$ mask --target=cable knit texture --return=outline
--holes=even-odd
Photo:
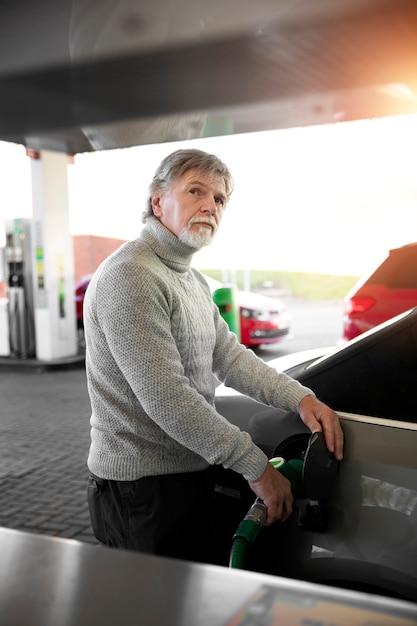
[[[89,470],[103,478],[117,480],[135,480],[144,476],[201,470],[212,464],[221,464],[240,473],[248,480],[257,480],[265,469],[267,458],[246,433],[226,421],[214,408],[215,378],[265,404],[296,411],[301,399],[312,392],[284,374],[279,374],[239,343],[219,314],[204,277],[190,266],[194,250],[181,241],[151,215],[138,239],[125,243],[100,265],[87,289],[84,307],[87,381],[92,409],[91,424],[91,445],[88,460]]]

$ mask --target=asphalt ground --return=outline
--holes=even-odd
[[[35,533],[74,539],[97,544],[92,532],[86,498],[86,487],[88,472],[86,461],[89,447],[90,409],[84,365],[80,363],[47,369],[36,364],[4,365],[0,368],[0,526]]]

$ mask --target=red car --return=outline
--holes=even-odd
[[[289,332],[289,324],[290,316],[281,300],[249,292],[237,291],[237,299],[240,311],[240,339],[243,344],[252,347],[281,341]],[[77,324],[79,329],[83,329],[83,308],[84,296],[92,275],[86,275],[76,284],[75,293]],[[212,293],[224,285],[211,277],[205,276]]]
[[[89,274],[82,277],[75,287],[75,293],[76,313],[77,325],[78,329],[83,329],[83,307],[85,292],[87,288],[92,277],[92,274]]]
[[[256,347],[265,344],[277,343],[290,333],[290,316],[283,302],[279,299],[252,292],[237,290],[236,297],[240,315],[240,342],[249,347]],[[206,275],[205,276],[211,290],[212,294],[218,289],[224,286],[222,283]]]
[[[370,276],[362,279],[352,288],[345,298],[343,338],[349,340],[387,320],[407,310],[417,306],[417,242],[390,250],[388,256]]]

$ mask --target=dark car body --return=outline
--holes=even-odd
[[[417,305],[417,243],[411,243],[404,246],[390,250],[388,255],[374,272],[363,278],[349,291],[344,301],[344,320],[343,335],[344,339],[349,340],[387,320]]]
[[[345,438],[344,459],[339,465],[337,478],[322,501],[296,500],[292,518],[285,528],[276,525],[263,529],[251,548],[249,567],[260,571],[399,598],[417,602],[417,307],[385,323],[319,358],[302,354],[291,356],[292,367],[286,368],[286,356],[270,361],[269,365],[292,376],[313,390],[319,398],[334,408],[339,414]],[[216,403],[218,411],[230,421],[249,433],[270,458],[279,455],[287,460],[303,458],[310,435],[297,415],[270,408],[221,385],[217,390]]]

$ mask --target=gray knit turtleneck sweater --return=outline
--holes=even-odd
[[[279,374],[239,343],[219,314],[203,276],[190,266],[194,250],[182,242],[151,215],[138,239],[125,243],[101,264],[87,289],[84,307],[87,381],[92,410],[91,423],[91,444],[88,461],[90,471],[102,478],[117,480],[134,480],[144,476],[200,470],[211,464],[221,464],[240,473],[248,480],[257,480],[265,469],[267,458],[246,433],[226,421],[214,408],[215,378],[265,404],[296,411],[301,399],[312,392],[284,374]]]

